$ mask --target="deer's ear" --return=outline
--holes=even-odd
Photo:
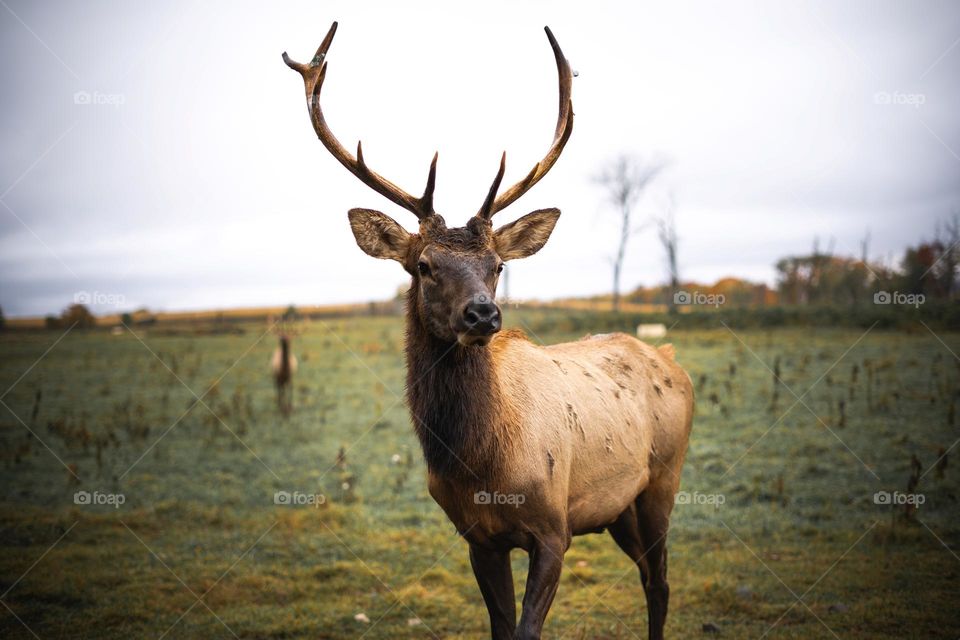
[[[392,259],[404,264],[412,235],[388,216],[378,211],[356,208],[348,212],[351,227],[357,243],[364,252],[373,257],[385,259]]]
[[[539,251],[545,244],[549,238],[560,215],[560,211],[554,207],[535,211],[497,229],[494,234],[494,241],[496,252],[503,261],[527,257]]]

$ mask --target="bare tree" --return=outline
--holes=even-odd
[[[865,266],[868,262],[869,258],[869,247],[871,239],[871,234],[869,228],[866,231],[864,236],[860,243],[861,255],[861,261]]]
[[[619,237],[616,254],[613,258],[613,310],[618,312],[620,304],[620,281],[624,259],[629,238],[640,229],[633,227],[632,217],[636,206],[647,187],[664,168],[665,163],[658,160],[646,160],[626,154],[621,154],[610,161],[608,165],[594,178],[595,182],[606,190],[607,202],[616,210],[620,217]]]
[[[942,224],[937,223],[935,240],[941,245],[942,251],[939,261],[938,269],[946,299],[952,298],[955,292],[958,267],[960,260],[960,216],[956,212]]]
[[[678,246],[678,239],[676,230],[675,211],[675,198],[671,195],[668,199],[663,212],[657,219],[658,237],[664,250],[669,282],[668,302],[670,313],[676,313],[676,304],[675,295],[679,287]]]

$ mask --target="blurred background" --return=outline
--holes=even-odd
[[[957,36],[960,12],[952,2],[925,3],[922,10],[899,3],[633,3],[488,5],[466,8],[424,3],[294,3],[280,10],[255,3],[5,3],[2,25],[4,106],[0,118],[5,150],[0,159],[0,305],[7,317],[56,314],[80,292],[88,292],[93,313],[326,304],[389,299],[407,279],[394,265],[363,259],[346,225],[346,211],[355,205],[380,208],[410,227],[406,215],[346,173],[315,139],[306,116],[299,78],[279,61],[282,50],[307,61],[333,19],[341,21],[324,92],[325,112],[334,132],[349,149],[362,138],[369,165],[409,191],[420,193],[432,152],[440,151],[436,209],[458,225],[477,209],[506,149],[508,182],[519,180],[547,150],[556,120],[556,71],[542,27],[549,23],[574,68],[575,131],[558,166],[529,195],[501,215],[504,221],[536,208],[558,205],[564,215],[549,245],[536,259],[510,264],[509,295],[522,300],[609,295],[623,224],[598,176],[621,156],[660,170],[636,199],[619,287],[625,292],[666,283],[670,278],[655,221],[668,215],[675,220],[679,277],[706,286],[728,277],[777,290],[792,273],[777,266],[783,258],[819,254],[870,262],[872,279],[905,267],[906,251],[956,240],[955,216],[960,210],[960,140]]]
[[[427,492],[423,459],[404,403],[403,294],[410,280],[394,262],[369,259],[357,248],[345,214],[352,207],[379,208],[413,231],[413,218],[361,184],[328,154],[309,126],[300,78],[281,62],[281,52],[308,62],[334,19],[340,21],[323,92],[326,121],[348,149],[361,139],[367,164],[411,193],[421,193],[433,152],[440,152],[435,207],[453,227],[477,211],[506,149],[508,185],[521,179],[549,148],[557,116],[557,70],[542,27],[549,24],[574,70],[574,132],[558,164],[521,200],[496,217],[499,225],[546,206],[564,211],[548,245],[534,257],[509,263],[499,287],[506,323],[543,346],[611,330],[628,332],[656,345],[671,342],[695,386],[698,412],[670,528],[670,638],[958,638],[956,585],[960,569],[960,477],[956,469],[960,391],[960,119],[960,6],[953,2],[537,2],[458,5],[429,2],[0,2],[0,437],[0,638],[484,638],[490,632],[464,544]],[[646,610],[635,568],[606,536],[584,536],[572,544],[544,638],[646,638]],[[512,555],[516,593],[523,593],[527,558]]]

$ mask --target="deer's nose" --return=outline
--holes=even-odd
[[[500,330],[501,326],[501,312],[498,306],[487,296],[478,296],[464,307],[463,319],[470,333],[476,335],[490,335]]]

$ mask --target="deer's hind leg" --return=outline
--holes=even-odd
[[[617,544],[632,561],[638,566],[641,576],[641,583],[645,586],[647,582],[648,570],[645,559],[645,548],[640,534],[637,505],[633,502],[618,518],[613,524],[608,527],[609,532]]]
[[[637,519],[640,536],[644,543],[646,564],[648,573],[644,582],[644,589],[648,605],[649,640],[662,640],[664,627],[667,615],[669,596],[669,586],[667,578],[667,536],[677,483],[671,477],[650,485],[637,499]]]
[[[608,529],[617,544],[638,567],[647,602],[649,634],[650,640],[662,640],[669,599],[669,586],[667,580],[667,560],[666,535],[674,498],[674,486],[668,482],[661,485],[650,485],[618,518]]]
[[[640,573],[641,584],[646,592],[649,576],[649,569],[646,559],[646,551],[640,531],[638,511],[636,501],[619,516],[615,523],[609,526],[608,530],[616,543],[637,566]],[[649,596],[647,596],[649,610]]]

